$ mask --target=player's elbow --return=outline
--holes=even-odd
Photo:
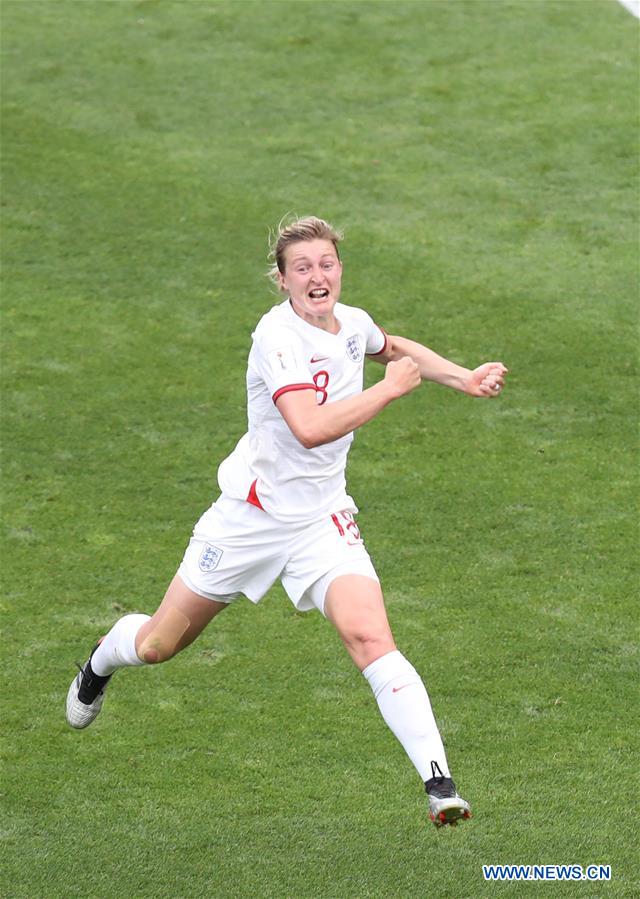
[[[291,432],[304,449],[313,449],[334,439],[329,432],[330,423],[326,422],[326,416],[316,407],[315,402],[312,407],[299,411],[299,414],[293,414],[289,408],[280,409]]]
[[[331,438],[327,435],[326,430],[317,419],[314,417],[307,420],[301,420],[289,425],[293,434],[301,445],[306,449],[313,449],[329,441]]]
[[[315,429],[311,428],[302,428],[295,431],[294,435],[300,443],[305,449],[312,449],[320,445],[324,442]]]

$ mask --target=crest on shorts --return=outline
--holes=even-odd
[[[208,543],[207,543],[201,553],[199,560],[199,568],[204,572],[209,572],[214,570],[218,565],[224,551]]]
[[[358,335],[354,335],[348,338],[347,337],[346,346],[347,354],[352,361],[357,363],[363,360],[363,352],[360,343],[360,339]]]

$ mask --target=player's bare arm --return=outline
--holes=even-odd
[[[397,360],[389,361],[383,380],[359,394],[350,398],[318,405],[315,390],[289,391],[278,398],[277,407],[294,435],[305,448],[311,448],[331,442],[349,433],[372,419],[392,401],[405,395],[420,386],[422,378],[418,364],[408,356]]]
[[[404,337],[387,335],[387,345],[382,353],[369,357],[383,364],[387,364],[406,357],[411,358],[418,366],[421,379],[431,381],[457,390],[473,397],[484,398],[496,397],[504,385],[504,379],[509,370],[500,362],[487,362],[472,370],[463,367],[439,355],[424,345]]]

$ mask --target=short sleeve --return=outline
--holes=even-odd
[[[363,312],[364,320],[366,343],[366,354],[372,356],[378,355],[384,352],[388,344],[388,339],[385,331],[375,323],[368,313]]]
[[[256,372],[264,382],[274,402],[284,393],[295,390],[315,389],[310,370],[304,359],[303,348],[301,338],[288,328],[271,329],[255,333],[251,357],[251,362]]]

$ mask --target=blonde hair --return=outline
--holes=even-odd
[[[343,234],[328,222],[315,216],[309,216],[293,220],[290,224],[285,224],[285,218],[280,222],[275,235],[270,234],[270,243],[269,259],[273,260],[266,276],[273,280],[275,284],[279,286],[278,274],[285,274],[285,252],[287,247],[293,243],[318,239],[330,240],[333,244],[339,259],[337,243],[343,239]]]

